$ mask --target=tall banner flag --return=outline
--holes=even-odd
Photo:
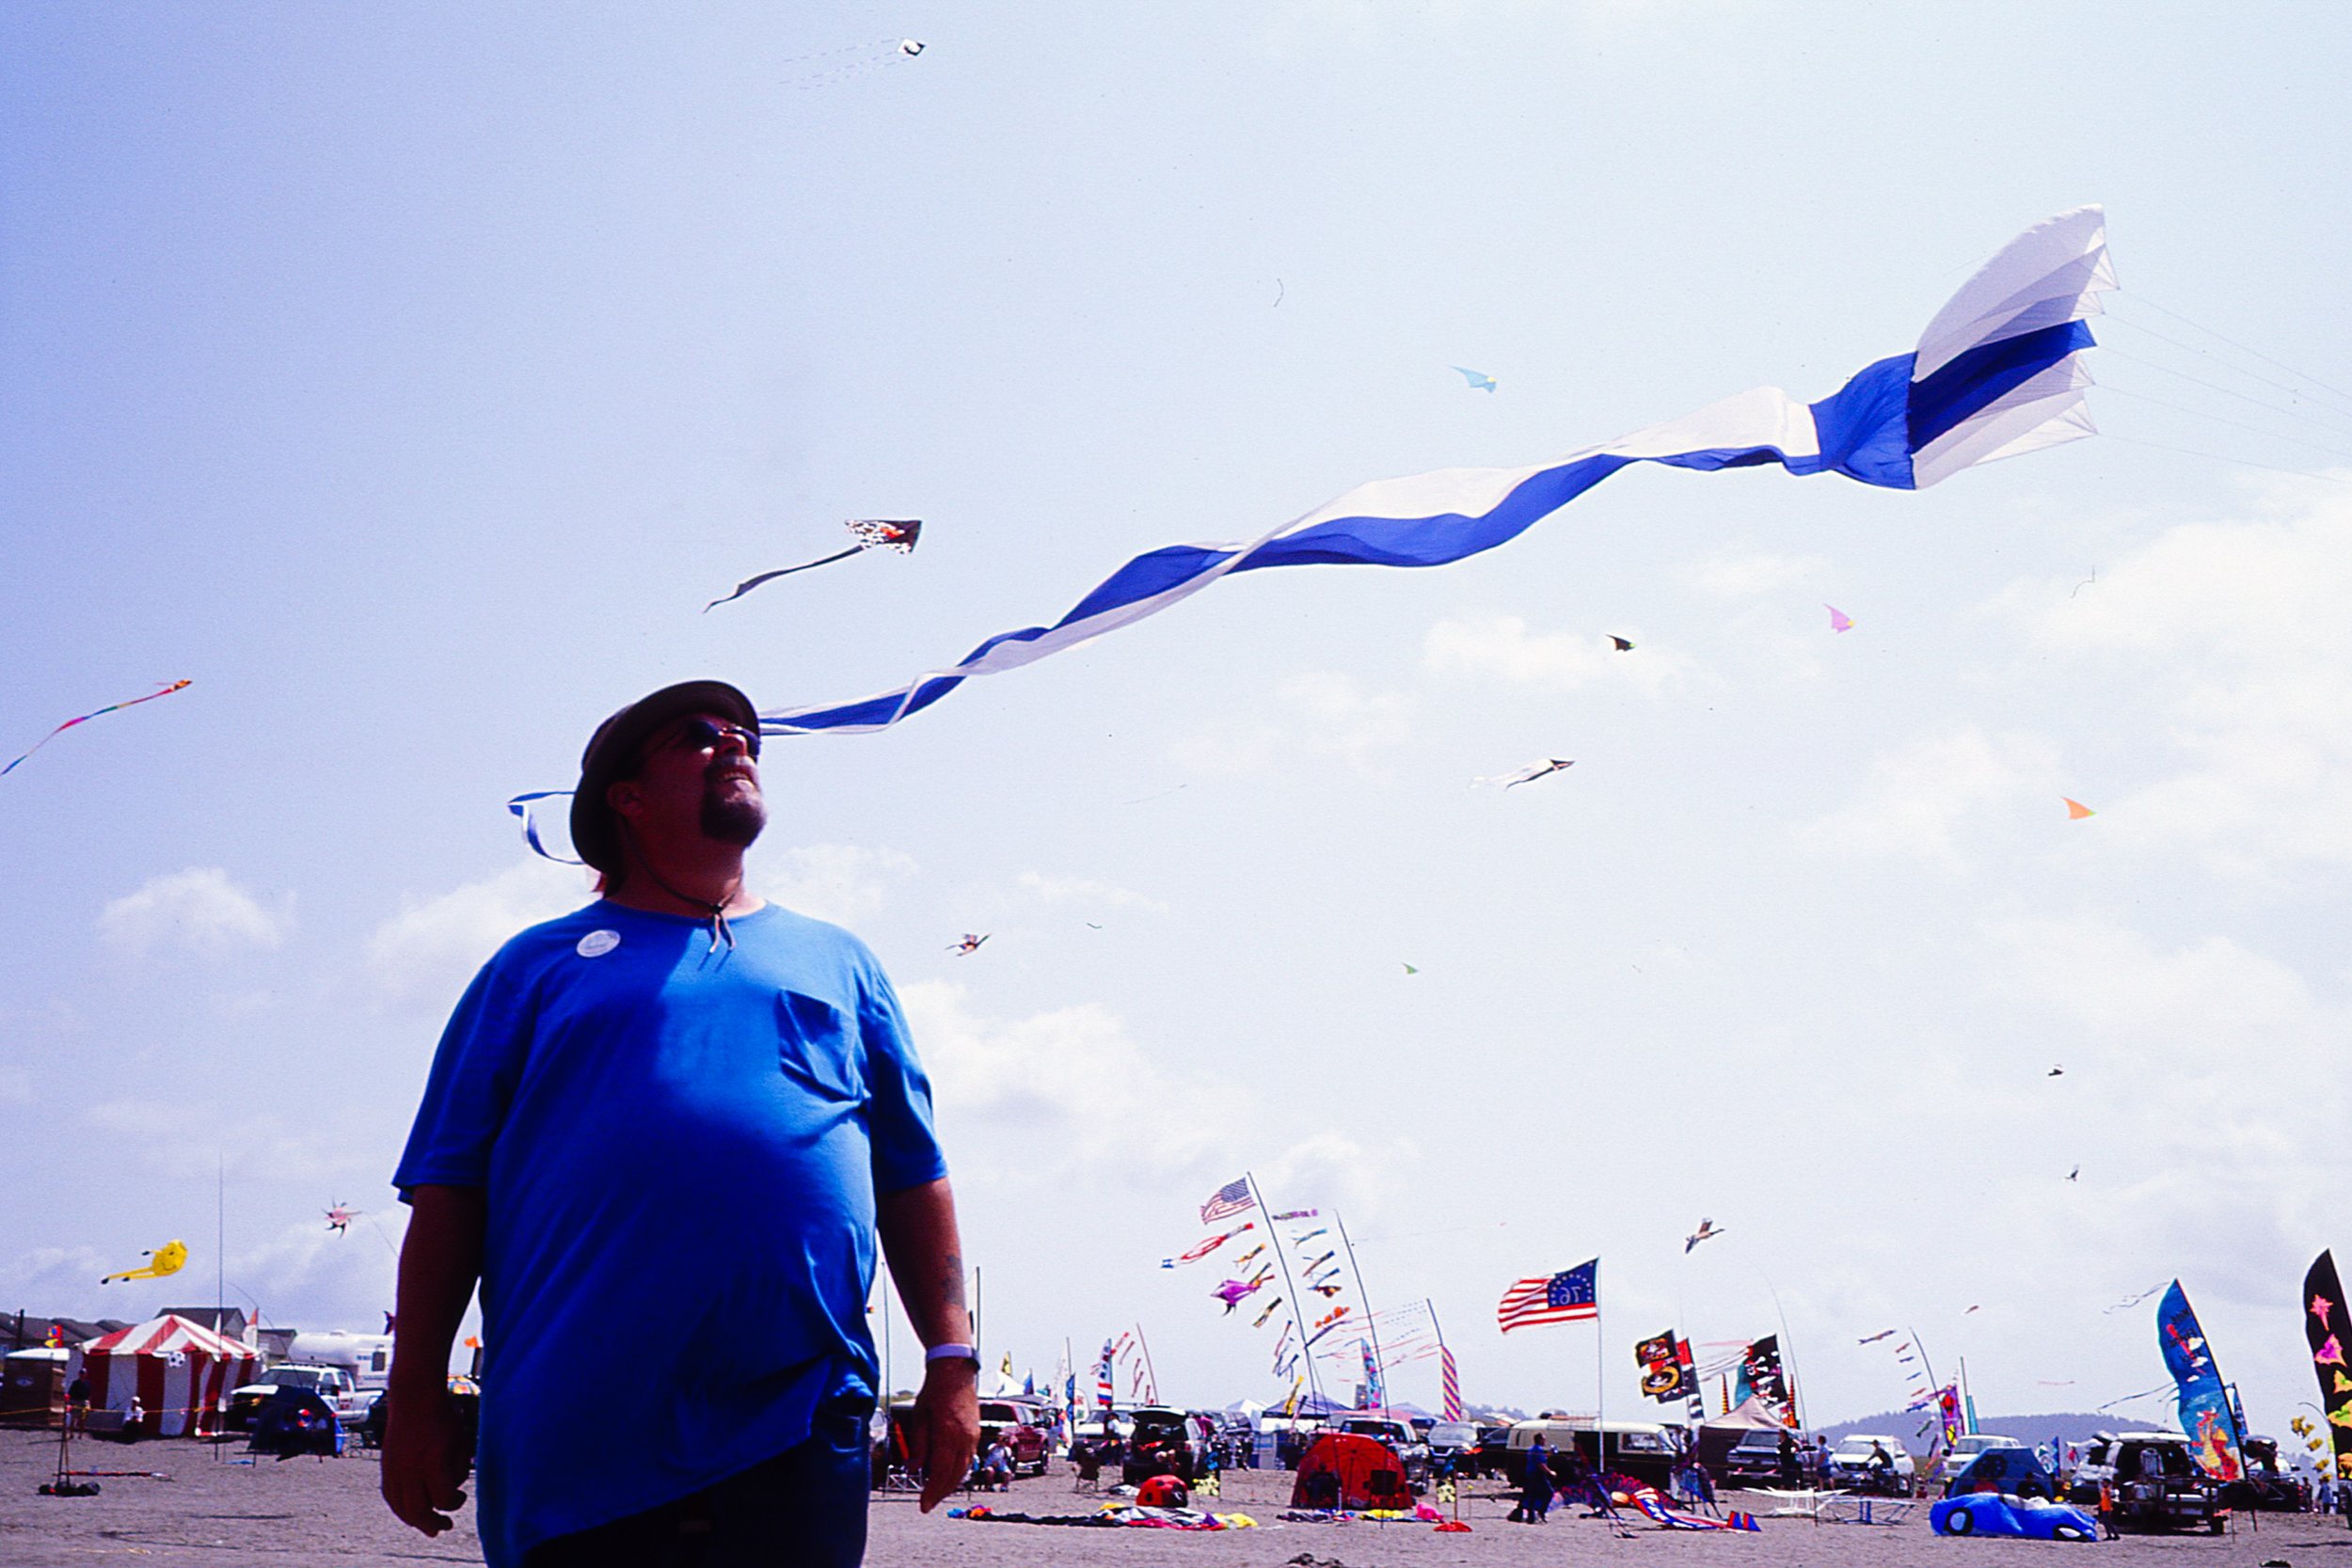
[[[1740,1364],[1735,1402],[1741,1402],[1753,1397],[1767,1406],[1785,1425],[1795,1425],[1793,1408],[1776,1337],[1771,1335],[1748,1344]]]
[[[1255,1207],[1250,1195],[1247,1177],[1229,1183],[1217,1190],[1200,1207],[1200,1223],[1204,1226],[1215,1224],[1219,1220]]]
[[[1634,1347],[1635,1363],[1642,1369],[1642,1387],[1645,1395],[1661,1403],[1687,1397],[1695,1387],[1690,1346],[1671,1331],[1637,1342]]]
[[[1454,1355],[1449,1347],[1440,1350],[1441,1376],[1441,1419],[1450,1422],[1460,1422],[1463,1418],[1463,1406]]]
[[[2352,1481],[2352,1367],[2346,1366],[2345,1337],[2352,1324],[2331,1251],[2323,1251],[2312,1263],[2303,1283],[2305,1328],[2335,1456],[2336,1474]]]
[[[1116,1390],[1115,1378],[1116,1349],[1112,1340],[1106,1339],[1098,1364],[1097,1389],[1098,1403],[1106,1422],[1114,1406]]]
[[[1536,1324],[1597,1319],[1598,1312],[1597,1287],[1597,1259],[1549,1276],[1532,1276],[1516,1281],[1503,1294],[1497,1309],[1501,1333]]]
[[[2192,1450],[2201,1469],[2222,1482],[2238,1480],[2241,1470],[2227,1395],[2214,1357],[2178,1279],[2172,1282],[2159,1304],[2157,1322],[2159,1347],[2178,1389],[2179,1423],[2192,1440]]]
[[[1359,1341],[1362,1368],[1363,1396],[1359,1402],[1359,1408],[1369,1409],[1385,1408],[1387,1402],[1379,1361],[1375,1356],[1369,1338]]]

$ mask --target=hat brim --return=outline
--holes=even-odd
[[[747,696],[733,685],[716,680],[694,680],[665,687],[617,711],[597,727],[582,754],[580,777],[570,805],[570,832],[575,851],[583,862],[609,875],[618,869],[622,860],[618,825],[604,797],[610,785],[624,776],[646,739],[664,723],[685,715],[701,712],[720,714],[756,733],[758,713]]]

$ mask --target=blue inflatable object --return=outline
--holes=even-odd
[[[2052,1541],[2097,1542],[2102,1534],[2095,1516],[2076,1506],[1990,1492],[1956,1496],[1934,1503],[1931,1511],[1931,1522],[1935,1533],[1950,1535],[1982,1534]]]

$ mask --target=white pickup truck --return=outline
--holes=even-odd
[[[353,1370],[338,1366],[288,1363],[267,1369],[257,1382],[237,1387],[230,1393],[227,1424],[230,1431],[249,1431],[257,1410],[285,1387],[302,1388],[317,1393],[347,1428],[363,1419],[377,1389],[361,1389]]]

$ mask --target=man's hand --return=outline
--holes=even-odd
[[[426,1535],[435,1536],[453,1526],[453,1520],[439,1510],[454,1511],[467,1500],[461,1487],[471,1465],[463,1424],[447,1391],[433,1387],[393,1387],[388,1398],[380,1482],[383,1497],[398,1518]]]
[[[924,1480],[919,1510],[927,1513],[964,1483],[972,1465],[979,1435],[976,1370],[969,1361],[930,1362],[904,1433],[910,1464]]]

